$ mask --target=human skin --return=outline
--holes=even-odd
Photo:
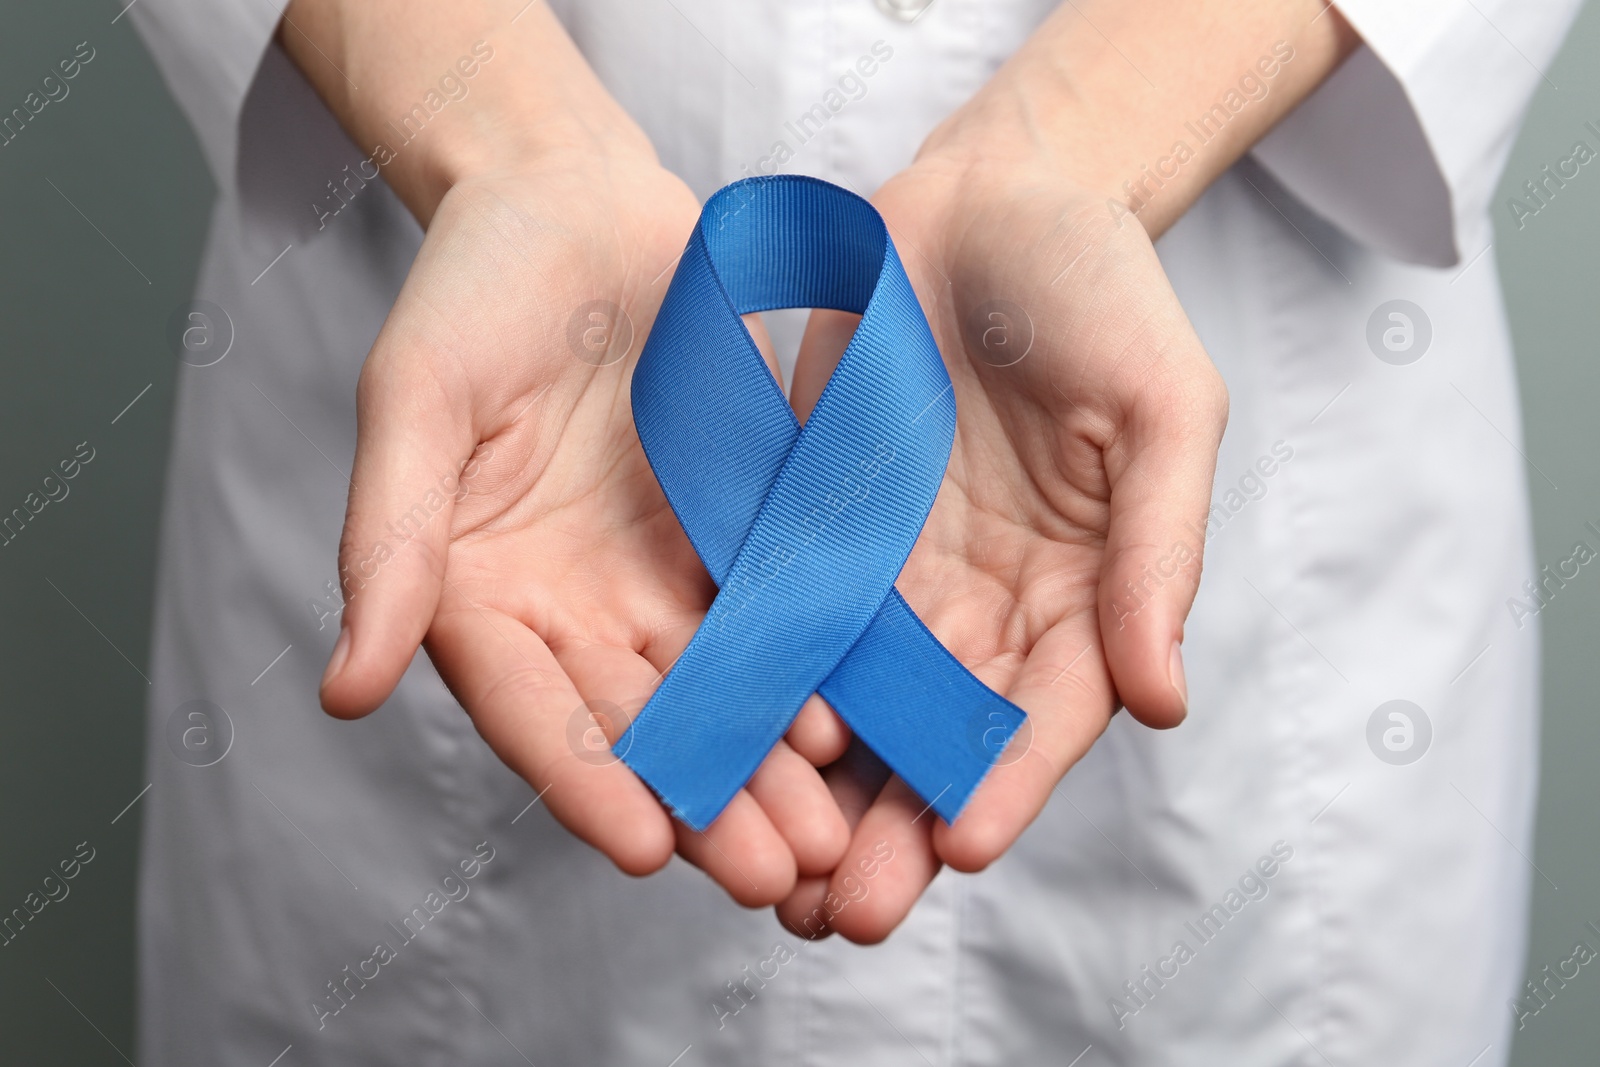
[[[1180,641],[1199,578],[1215,457],[1226,417],[1226,392],[1165,278],[1152,244],[1207,187],[1324,79],[1360,41],[1338,12],[1315,0],[1212,0],[1176,5],[1134,0],[1075,0],[1057,10],[979,93],[931,133],[914,162],[873,196],[897,243],[955,382],[959,429],[945,484],[897,586],[941,640],[986,682],[1029,712],[1029,722],[952,826],[943,824],[897,779],[833,768],[827,775],[854,828],[846,858],[829,878],[805,877],[777,912],[792,932],[809,937],[853,872],[886,840],[896,851],[866,896],[830,918],[826,927],[860,943],[881,940],[900,923],[942,864],[977,872],[1005,852],[1043,807],[1060,779],[1102,733],[1119,704],[1147,727],[1175,727],[1188,712]],[[813,312],[796,370],[793,398],[801,412],[814,402],[854,327],[853,315]],[[1158,183],[1143,176],[1191,135],[1185,128],[1247,74],[1267,89],[1231,115],[1218,134]],[[1033,344],[1023,358],[994,348],[985,302],[1003,299],[1022,312]],[[1142,589],[1138,611],[1129,611],[1128,582]]]
[[[849,838],[846,824],[813,765],[781,743],[714,826],[701,835],[672,820],[647,787],[619,762],[593,760],[571,742],[599,725],[613,741],[692,634],[715,592],[655,483],[633,431],[628,390],[631,360],[598,367],[568,346],[569,319],[579,306],[601,298],[627,310],[642,340],[699,208],[688,188],[658,165],[647,139],[599,85],[548,9],[535,3],[513,24],[484,4],[408,0],[380,5],[312,0],[290,6],[279,38],[360,145],[390,140],[385,123],[402,115],[481,39],[497,53],[471,80],[467,98],[450,103],[383,169],[386,181],[428,230],[423,246],[363,369],[358,390],[358,443],[340,559],[348,604],[321,697],[330,713],[348,718],[371,712],[391,692],[420,643],[497,755],[531,783],[559,821],[632,874],[656,871],[678,850],[746,905],[770,904],[790,893],[798,874],[831,871]],[[460,493],[367,581],[355,580],[391,521],[465,463],[473,475]],[[592,723],[584,705],[593,700],[604,714]]]
[[[632,357],[601,368],[577,358],[566,343],[572,310],[597,298],[623,308],[642,339],[698,211],[694,196],[659,164],[644,134],[608,95],[541,1],[515,17],[475,2],[293,0],[279,39],[358,144],[368,144],[479,39],[513,60],[483,65],[466,99],[451,104],[384,169],[384,178],[428,231],[422,249],[363,370],[358,396],[359,437],[340,563],[343,575],[441,474],[481,457],[471,488],[350,598],[320,695],[332,715],[365,715],[387,698],[420,643],[497,755],[532,784],[561,823],[635,875],[659,869],[676,849],[747,905],[772,904],[798,933],[835,884],[882,840],[896,849],[868,895],[824,926],[863,943],[882,939],[901,921],[942,864],[977,871],[1009,848],[1121,705],[1149,727],[1176,726],[1188,709],[1179,644],[1200,573],[1200,548],[1227,394],[1172,293],[1151,244],[1209,184],[1315,87],[1357,43],[1343,19],[1313,0],[1208,0],[1177,6],[1145,0],[1089,0],[1063,5],[974,98],[933,133],[914,163],[875,194],[952,373],[960,416],[950,468],[925,530],[897,584],[938,637],[981,677],[1030,712],[1030,726],[952,826],[940,824],[898,780],[846,770],[846,730],[815,697],[754,778],[704,835],[676,823],[624,764],[582,760],[569,743],[570,724],[589,700],[622,706],[601,724],[613,741],[691,636],[716,592],[654,483],[632,427],[627,391]],[[1159,187],[1134,185],[1198,116],[1281,40],[1295,49],[1257,99]],[[849,316],[814,313],[793,383],[797,410],[808,410],[850,333]],[[1019,363],[996,367],[972,315],[989,300],[1007,299],[1031,320],[1035,344]],[[1119,590],[1168,558],[1177,543],[1193,551],[1131,616],[1115,606]]]

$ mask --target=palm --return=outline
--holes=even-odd
[[[698,212],[689,190],[660,172],[616,174],[611,187],[554,174],[459,185],[441,205],[416,264],[362,375],[361,438],[344,549],[348,558],[465,462],[460,489],[426,536],[407,542],[350,604],[368,629],[391,613],[387,651],[380,633],[365,676],[348,669],[325,699],[332,710],[363,711],[401,651],[422,638],[435,665],[499,756],[533,785],[565,825],[633,872],[652,870],[677,848],[747,903],[769,902],[787,892],[797,870],[832,866],[843,839],[842,821],[811,765],[782,744],[706,836],[673,825],[647,788],[596,739],[596,726],[614,742],[693,633],[715,591],[654,480],[632,425],[627,374],[664,291],[669,268]],[[626,204],[647,205],[631,218]]]
[[[957,398],[957,434],[944,484],[897,585],[935,634],[985,682],[1029,711],[1029,721],[954,826],[934,825],[921,800],[893,780],[862,817],[843,867],[882,838],[908,859],[888,889],[840,915],[837,928],[859,940],[875,940],[892,929],[943,860],[972,871],[995,859],[1034,817],[1058,779],[1102,733],[1119,699],[1148,724],[1170,725],[1183,717],[1183,698],[1168,681],[1169,647],[1197,580],[1200,542],[1174,516],[1203,516],[1221,420],[1220,388],[1136,221],[1119,224],[1102,202],[1063,192],[1058,180],[1009,188],[1005,197],[950,217],[930,208],[941,189],[913,169],[885,186],[877,198],[946,360]],[[848,317],[818,313],[797,369],[797,401],[803,405],[818,391],[852,326]],[[1112,603],[1112,589],[1170,552],[1177,538],[1192,551],[1148,613]],[[779,910],[791,924],[810,908],[821,884],[813,881]],[[839,785],[845,805],[860,784]]]

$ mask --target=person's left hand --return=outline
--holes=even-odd
[[[1101,734],[1119,703],[1148,727],[1173,727],[1186,716],[1187,697],[1179,645],[1198,580],[1216,454],[1226,417],[1226,391],[1181,309],[1139,220],[1044,169],[987,167],[985,176],[929,159],[893,178],[875,197],[944,355],[957,397],[958,424],[950,465],[927,524],[896,585],[940,640],[984,682],[1022,707],[1030,717],[953,825],[944,825],[903,782],[838,766],[827,774],[842,807],[855,823],[850,849],[831,877],[804,878],[777,909],[780,920],[800,936],[815,937],[822,926],[862,943],[882,940],[903,919],[944,862],[962,871],[978,871],[1001,855],[1040,811],[1059,780]],[[858,320],[840,312],[817,311],[809,324],[796,371],[795,405],[803,414],[816,400]],[[858,870],[875,872],[863,891]]]

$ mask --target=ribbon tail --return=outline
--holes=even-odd
[[[954,821],[1026,717],[1022,710],[984,685],[942,646],[895,590],[853,648],[818,690],[857,735],[947,823]]]

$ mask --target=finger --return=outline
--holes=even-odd
[[[830,876],[825,874],[799,878],[794,889],[786,898],[775,905],[774,912],[779,922],[789,933],[807,940],[822,940],[832,935],[833,931],[827,922],[828,914],[825,903],[829,888]]]
[[[773,747],[746,786],[793,852],[798,872],[808,875],[832,871],[850,838],[850,829],[817,769],[839,759],[850,743],[850,731],[819,696],[813,695],[801,708],[784,739]],[[694,635],[693,625],[684,625],[657,635],[644,650],[653,663],[662,665],[650,684],[652,689]]]
[[[850,730],[820,695],[813,694],[803,706],[786,734],[787,743],[816,767],[824,767],[842,758],[852,738]]]
[[[756,907],[782,898],[792,886],[797,868],[792,849],[763,806],[741,791],[705,836],[675,825],[675,840],[684,858],[703,870],[742,904]],[[599,644],[587,644],[562,649],[558,659],[591,712],[621,720],[621,729],[607,731],[614,741],[644,706],[661,675],[651,662],[631,649]],[[791,819],[815,818],[820,796],[823,815],[838,810],[827,800],[825,787],[806,763],[789,751],[787,757],[816,779],[815,792],[807,806],[804,782],[794,782],[792,769],[787,777],[780,771],[775,778],[774,790],[788,787],[784,814]],[[800,826],[801,837],[810,845],[809,827]],[[816,862],[815,847],[806,856]],[[832,846],[835,853],[842,851],[842,843]]]
[[[321,701],[327,712],[346,719],[367,714],[388,697],[411,661],[432,620],[443,581],[454,495],[476,444],[469,412],[438,378],[400,348],[393,319],[386,326],[361,373],[357,399],[358,439],[339,554],[340,581],[345,600],[340,633],[321,684]]]
[[[849,841],[848,827],[816,767],[780,739],[717,822],[710,843],[679,831],[678,838],[687,859],[706,870],[739,901],[747,904],[788,878],[784,892],[760,903],[774,903],[786,896],[798,873],[819,874],[832,870]],[[644,648],[637,679],[641,693],[651,693],[693,636],[695,625],[687,623],[659,631]],[[771,867],[770,829],[788,846],[789,858],[786,870]],[[740,801],[741,797],[756,801],[753,808]]]
[[[857,825],[844,860],[833,873],[823,905],[830,927],[848,940],[862,945],[882,942],[903,921],[942,866],[932,844],[933,829],[938,820],[926,803],[897,777],[891,779]]]
[[[745,787],[791,850],[797,873],[808,876],[825,875],[836,867],[850,841],[850,828],[813,764],[780,739]]]
[[[639,876],[659,869],[671,858],[674,842],[670,819],[650,791],[631,770],[607,752],[591,755],[592,750],[569,740],[574,727],[580,734],[597,724],[605,730],[609,743],[615,741],[627,723],[585,716],[582,697],[543,642],[516,619],[471,604],[459,592],[446,595],[427,638],[427,650],[437,669],[498,757],[531,784],[558,820],[574,834],[603,853],[625,872]]]
[[[890,776],[889,768],[859,740],[852,740],[845,754],[836,762],[824,768],[822,774],[852,835],[870,805],[882,791]],[[833,932],[828,924],[829,913],[824,905],[829,889],[829,876],[799,878],[794,891],[774,909],[780,923],[797,936],[812,940],[828,937]]]
[[[937,855],[953,868],[967,873],[983,869],[1008,850],[1044,807],[1059,781],[1104,731],[1116,702],[1093,620],[1086,616],[1059,624],[1040,638],[1005,695],[1029,714],[953,824],[940,823],[932,834]]]
[[[1143,388],[1127,413],[1124,434],[1106,456],[1111,491],[1108,531],[1098,599],[1105,654],[1121,701],[1133,716],[1149,727],[1175,727],[1187,714],[1188,693],[1181,652],[1184,623],[1198,587],[1216,455],[1226,417],[1226,392],[1185,325],[1189,372],[1178,378],[1168,358],[1158,361],[1152,376],[1161,383]]]
[[[798,874],[792,850],[748,790],[740,790],[706,831],[697,831],[677,819],[672,822],[678,853],[722,886],[736,902],[750,909],[775,904],[792,893]]]

